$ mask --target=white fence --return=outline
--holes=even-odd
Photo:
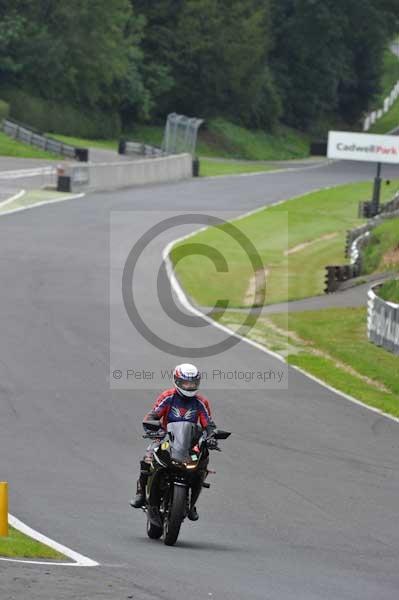
[[[378,110],[373,111],[366,116],[363,127],[363,131],[368,131],[376,121],[380,119],[383,115],[387,113],[390,109],[399,96],[399,80],[394,86],[391,91],[389,95],[384,99],[383,106]],[[395,51],[394,54],[398,54]]]
[[[369,340],[375,344],[383,347],[387,350],[399,355],[399,305],[385,301],[376,295],[375,291],[380,286],[375,286],[369,290],[368,297],[368,317],[367,324]]]

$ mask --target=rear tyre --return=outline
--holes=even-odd
[[[176,542],[180,531],[181,524],[185,515],[187,495],[187,487],[175,485],[173,489],[173,496],[172,503],[169,510],[169,514],[165,515],[164,524],[164,541],[165,545],[173,546]]]

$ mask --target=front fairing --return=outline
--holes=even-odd
[[[175,422],[167,424],[167,435],[170,446],[170,455],[172,460],[176,462],[191,462],[192,449],[193,445],[198,438],[198,426],[192,423],[181,421],[183,422]]]

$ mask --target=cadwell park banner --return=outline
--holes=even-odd
[[[351,132],[329,131],[327,156],[333,159],[361,161],[380,163],[388,163],[399,164],[399,136],[379,135]]]

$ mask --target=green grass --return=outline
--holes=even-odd
[[[384,67],[383,76],[381,84],[381,91],[374,104],[374,109],[376,110],[383,107],[384,99],[388,96],[399,79],[399,61],[398,57],[394,55],[390,49],[387,49],[384,55]],[[391,109],[372,126],[369,131],[371,133],[378,133],[385,134],[399,126],[399,99],[392,105]]]
[[[59,156],[42,150],[15,140],[2,132],[0,132],[0,156],[16,157],[21,158],[47,159],[54,160],[61,158]]]
[[[391,280],[384,283],[378,291],[378,295],[383,299],[387,301],[399,304],[399,280]]]
[[[31,206],[35,205],[41,202],[53,200],[61,200],[69,198],[71,194],[66,193],[62,193],[55,191],[45,190],[37,190],[29,191],[20,198],[9,203],[4,206],[0,202],[0,214],[5,214],[10,211],[19,208]]]
[[[137,124],[133,130],[129,132],[123,133],[123,137],[128,140],[133,141],[139,142],[160,147],[163,141],[164,127],[163,125],[145,125]]]
[[[395,85],[399,80],[399,59],[390,49],[386,49],[384,56],[384,62],[383,75],[381,85],[381,92],[375,103],[376,108],[380,108],[383,104],[384,100],[390,93]]]
[[[200,129],[198,151],[198,155],[213,157],[215,156],[251,160],[282,160],[309,157],[309,140],[306,135],[285,127],[280,127],[273,134],[259,130],[249,130],[224,119],[219,118],[208,121],[205,129]]]
[[[209,157],[232,158],[248,160],[281,160],[309,157],[309,140],[306,135],[285,127],[281,127],[272,134],[259,130],[249,130],[221,118],[209,119],[199,130],[197,153],[200,157]],[[160,146],[163,138],[163,126],[156,126],[138,125],[129,133],[123,135],[128,139]]]
[[[399,97],[394,103],[389,111],[384,115],[370,128],[369,133],[386,134],[399,126]]]
[[[258,130],[249,130],[221,118],[217,118],[206,121],[206,127],[201,127],[199,131],[197,150],[197,155],[201,157],[202,162],[207,158],[217,158],[238,159],[252,161],[279,160],[297,159],[309,156],[309,140],[306,135],[283,126],[279,127],[273,134]],[[136,125],[132,131],[124,133],[122,137],[131,141],[141,142],[157,146],[161,146],[163,138],[164,126],[146,125]],[[117,150],[118,140],[93,140],[52,134],[58,139],[79,147],[93,147]],[[204,173],[211,175],[233,173],[254,172],[267,170],[264,165],[243,166],[237,163],[234,167],[221,166],[216,173],[216,166],[206,162],[204,166]]]
[[[387,220],[372,231],[369,243],[362,249],[363,265],[363,272],[370,273],[377,271],[390,270],[399,266],[399,218]],[[392,252],[396,249],[396,253]]]
[[[298,366],[337,389],[354,397],[369,405],[399,417],[399,357],[369,342],[366,333],[366,308],[344,308],[284,314],[274,314],[261,317],[257,320],[253,317],[252,327],[246,335],[286,357],[290,364]],[[247,314],[230,312],[216,318],[230,328],[237,329],[243,322]]]
[[[108,149],[112,150],[117,151],[118,147],[118,140],[94,140],[90,139],[67,136],[56,134],[51,134],[51,137],[55,138],[64,143],[69,144],[75,147],[79,147],[86,148],[90,147],[104,149]]]
[[[65,556],[49,547],[23,534],[10,526],[8,537],[0,537],[0,556],[14,558],[29,558],[61,560],[65,559]]]
[[[215,159],[209,159],[201,158],[200,163],[200,175],[205,177],[238,174],[246,173],[265,172],[277,168],[263,163],[249,162],[248,163],[231,160],[227,161],[219,161]]]
[[[371,197],[372,183],[358,183],[314,192],[272,207],[263,209],[249,216],[235,220],[233,224],[251,240],[261,258],[262,265],[268,270],[266,296],[266,304],[303,298],[323,293],[326,264],[345,264],[344,250],[346,230],[360,224],[357,214],[359,201]],[[175,246],[170,255],[175,265],[177,275],[186,290],[199,305],[213,306],[218,299],[228,299],[231,307],[251,306],[253,299],[246,297],[253,272],[247,253],[226,231],[224,227],[212,228],[205,230]],[[195,242],[218,251],[228,262],[228,272],[223,272],[224,265],[220,257],[217,262],[218,270],[209,258],[196,254],[190,246]],[[383,187],[382,196],[386,201],[392,194],[399,181],[388,187]],[[285,256],[286,249],[297,250]]]

